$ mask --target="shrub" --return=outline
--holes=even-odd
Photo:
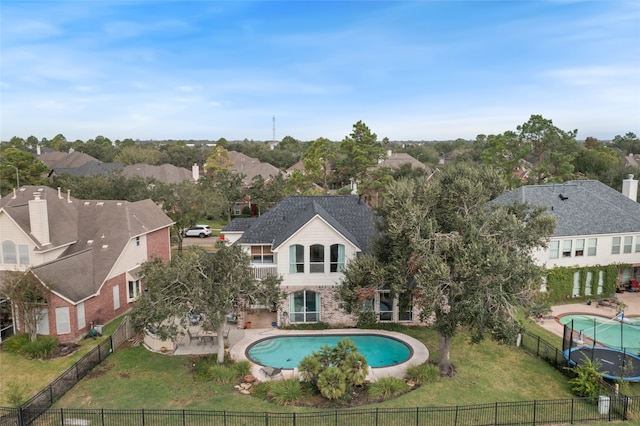
[[[25,345],[29,343],[29,335],[22,333],[24,334],[17,334],[8,338],[3,341],[2,348],[7,352],[15,354],[23,354],[22,350]]]
[[[432,382],[436,380],[439,376],[439,370],[437,366],[433,364],[427,363],[421,364],[415,364],[408,367],[405,373],[405,379],[413,382],[419,384],[424,384]]]
[[[325,322],[316,322],[318,323],[295,324],[291,324],[287,326],[282,327],[283,329],[298,330],[325,330],[331,328],[329,324]]]
[[[356,327],[360,329],[372,329],[376,328],[378,324],[377,320],[377,316],[375,312],[370,309],[359,311],[357,319]]]
[[[596,398],[598,395],[600,390],[602,379],[599,371],[599,366],[597,362],[593,362],[587,358],[585,358],[584,363],[571,368],[570,369],[576,376],[568,381],[572,392],[578,396],[585,397]]]
[[[58,340],[52,336],[38,336],[34,342],[30,341],[25,345],[23,347],[22,352],[26,357],[34,359],[42,359],[47,357],[55,351],[59,344]]]
[[[369,386],[368,393],[370,397],[375,398],[387,399],[388,398],[399,395],[408,391],[410,387],[402,380],[395,377],[384,377],[375,382],[371,383]]]
[[[228,384],[233,382],[237,379],[238,375],[236,368],[234,366],[230,366],[222,364],[211,365],[208,369],[211,380],[219,384]]]
[[[28,334],[19,334],[10,337],[3,342],[3,349],[8,352],[22,355],[28,358],[35,359],[42,359],[52,354],[59,344],[58,340],[54,337],[50,336],[38,336],[36,340],[32,342],[30,339]]]
[[[238,376],[245,376],[249,374],[251,374],[251,365],[249,361],[245,360],[237,362],[234,366]]]
[[[254,397],[260,399],[265,399],[267,398],[272,384],[278,382],[272,381],[268,381],[270,382],[260,382],[253,387],[253,392],[250,394]]]
[[[309,382],[316,382],[319,372],[320,374],[321,366],[319,360],[313,355],[309,355],[303,359],[300,363],[298,367],[299,374],[302,380]]]
[[[6,392],[6,398],[9,403],[11,407],[17,408],[22,406],[27,400],[27,390],[25,385],[20,384],[16,382],[8,382]]]
[[[365,382],[368,371],[368,364],[366,358],[360,353],[356,351],[348,354],[340,364],[340,368],[344,373],[348,382],[352,385],[360,385]]]
[[[318,375],[317,386],[322,396],[328,399],[333,400],[341,398],[345,393],[347,385],[345,374],[337,367],[330,366],[326,368]]]
[[[297,402],[300,398],[302,393],[302,389],[299,381],[295,379],[286,379],[288,380],[274,381],[270,382],[267,393],[273,400],[276,404],[284,406]]]

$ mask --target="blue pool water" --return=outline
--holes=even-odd
[[[247,358],[260,365],[277,368],[292,369],[298,366],[303,359],[314,351],[318,351],[325,345],[336,346],[339,341],[347,338],[354,342],[360,353],[365,356],[369,365],[374,368],[393,366],[408,360],[411,356],[411,350],[408,345],[396,339],[380,335],[368,334],[366,335],[316,335],[280,336],[264,339],[256,342],[249,346],[246,352]]]
[[[640,318],[625,318],[624,322],[614,319],[595,315],[577,314],[563,315],[559,320],[563,324],[570,325],[572,319],[574,330],[578,332],[582,331],[584,336],[594,340],[607,347],[628,351],[634,353],[640,353]]]

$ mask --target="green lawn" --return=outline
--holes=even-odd
[[[316,408],[294,407],[282,407],[236,392],[231,385],[219,385],[194,379],[192,372],[194,358],[173,356],[152,353],[139,346],[124,348],[115,352],[55,404],[56,408],[177,409],[222,410],[245,412],[290,412],[317,411]],[[542,360],[531,357],[519,349],[488,341],[471,345],[467,333],[460,333],[452,343],[451,358],[458,371],[454,378],[441,378],[400,397],[367,407],[395,408],[462,405],[497,402],[562,399],[572,397],[566,378]],[[5,388],[6,383],[17,380],[29,383],[31,393],[38,391],[90,349],[95,341],[87,339],[81,352],[67,358],[50,361],[29,361],[0,352],[0,363],[3,367],[0,384]],[[420,327],[411,327],[400,330],[424,342],[430,351],[432,360],[438,358],[436,334],[431,330]],[[535,334],[543,334],[545,330],[530,322],[527,326]],[[640,395],[640,383],[630,387],[630,394]],[[560,344],[560,336],[545,336],[554,344]],[[119,321],[107,325],[107,331],[111,333]]]
[[[121,349],[111,356],[87,378],[77,385],[57,403],[56,407],[79,408],[135,408],[198,409],[240,411],[307,411],[315,409],[279,407],[254,398],[242,395],[234,391],[232,385],[224,386],[195,380],[190,372],[193,360],[189,357],[178,357],[151,353],[140,347]],[[458,370],[455,378],[444,378],[396,399],[375,405],[381,407],[409,407],[439,405],[462,405],[501,401],[511,401],[542,400],[572,397],[564,376],[541,360],[530,357],[520,350],[488,341],[477,344],[469,343],[467,334],[461,333],[453,343],[451,357]],[[423,328],[405,328],[406,333],[425,342],[433,357],[437,358],[436,336],[434,332]]]
[[[95,339],[87,338],[77,342],[81,347],[75,352],[69,356],[47,360],[32,360],[0,350],[0,368],[2,372],[0,376],[0,406],[9,407],[8,394],[11,388],[19,388],[27,400],[41,390],[55,379],[106,338],[111,335],[120,323],[123,316],[112,321],[105,326],[105,336]]]
[[[27,400],[46,386],[62,373],[70,367],[100,342],[103,338],[98,340],[85,339],[80,342],[81,348],[73,354],[66,357],[47,360],[30,360],[22,356],[0,351],[0,367],[2,371],[0,375],[0,406],[9,406],[8,397],[9,389],[18,387]]]

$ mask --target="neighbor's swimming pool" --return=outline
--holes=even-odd
[[[292,369],[298,366],[303,359],[314,351],[318,351],[325,345],[336,346],[339,341],[347,338],[353,341],[361,354],[365,356],[369,365],[374,368],[393,366],[407,361],[412,356],[412,350],[407,344],[391,337],[373,334],[365,334],[351,335],[346,334],[342,335],[311,335],[279,336],[262,339],[250,345],[246,351],[246,357],[255,363],[276,368]]]
[[[636,317],[629,318],[625,318],[623,322],[615,319],[595,315],[581,314],[569,314],[558,318],[562,324],[569,325],[573,321],[573,329],[578,332],[582,331],[585,336],[600,343],[605,346],[635,353],[640,353],[640,318]]]

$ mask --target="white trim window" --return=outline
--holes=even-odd
[[[559,248],[560,242],[556,240],[557,241],[551,241],[549,245],[549,255],[550,259],[558,259],[559,257]]]
[[[638,235],[637,237],[636,235],[636,240],[635,251],[636,253],[640,253],[640,235]]]
[[[378,306],[379,322],[388,322],[393,321],[394,307],[394,301],[390,294],[389,290],[383,290],[378,292]]]
[[[119,286],[115,285],[112,289],[113,298],[113,302],[114,310],[116,310],[120,307],[120,303]]]
[[[564,240],[563,243],[562,257],[571,257],[572,251],[572,240]]]
[[[303,290],[290,295],[290,321],[293,323],[297,323],[320,322],[320,294],[312,291]]]
[[[325,266],[324,264],[325,258],[324,251],[324,246],[320,244],[314,244],[309,247],[310,273],[324,273]]]
[[[398,294],[398,321],[413,321],[413,295],[411,291],[406,291]]]
[[[139,278],[137,279],[128,281],[127,292],[127,302],[131,302],[137,299],[141,294],[141,282]]]
[[[612,242],[612,247],[611,254],[620,254],[621,246],[621,237],[613,237]]]
[[[580,257],[584,255],[584,248],[585,240],[583,239],[577,239],[575,245],[575,250],[574,254],[576,257]]]
[[[289,273],[304,273],[304,246],[297,244],[289,246],[289,260],[290,266]]]
[[[589,238],[588,241],[587,255],[590,256],[596,256],[597,250],[597,238]]]
[[[8,264],[17,264],[17,260],[16,245],[13,241],[9,240],[2,241],[3,263]]]
[[[71,333],[70,315],[69,311],[69,307],[59,307],[55,309],[56,323],[56,329],[58,335]]]
[[[82,302],[77,305],[76,312],[77,310],[77,315],[78,329],[82,329],[86,326],[85,307],[85,306],[84,302]]]
[[[330,246],[330,272],[343,272],[345,267],[345,246],[342,244],[334,244]]]
[[[625,236],[623,242],[624,240],[623,247],[623,253],[627,254],[632,253],[633,241],[633,236]]]

